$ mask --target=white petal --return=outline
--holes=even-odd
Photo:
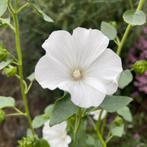
[[[111,50],[110,49],[106,49],[99,57],[91,66],[87,71],[87,75],[88,77],[92,77],[97,79],[103,83],[105,87],[107,92],[106,94],[114,94],[112,93],[116,92],[118,85],[118,79],[122,70],[122,65],[120,57]]]
[[[68,147],[68,146],[71,142],[71,137],[70,136],[66,136],[66,138],[55,140],[50,141],[50,146],[53,147]]]
[[[60,62],[61,63],[62,63],[69,68],[71,68],[71,66],[73,66],[76,61],[75,56],[76,58],[75,54],[76,55],[75,53],[74,46],[72,42],[72,38],[71,34],[66,31],[60,30],[59,31],[55,31],[52,33],[51,34],[48,39],[44,42],[42,46],[46,51],[46,53],[50,55]]]
[[[50,121],[46,122],[43,128],[43,133],[44,137],[47,136],[49,140],[50,139],[55,139],[59,137],[60,139],[61,134],[62,134],[66,133],[66,129],[67,123],[65,122],[60,123],[51,127],[49,126],[49,122]]]
[[[42,131],[43,133],[43,138],[47,140],[51,147],[68,147],[68,145],[71,141],[71,139],[69,135],[68,136],[66,131],[67,123],[65,122],[63,122],[54,126],[50,127],[49,125],[49,121],[45,123]]]
[[[50,147],[68,147],[68,144],[70,144],[61,140],[52,140],[54,141],[50,141],[49,145],[50,143]]]
[[[90,86],[105,94],[107,92],[104,84],[98,79],[90,77],[86,77],[85,80],[86,83]]]
[[[66,142],[66,143],[70,144],[71,142],[71,138],[68,134],[65,140]]]
[[[68,69],[62,64],[50,56],[50,57],[46,55],[42,57],[37,64],[35,70],[35,77],[36,79],[43,88],[48,88],[52,90],[58,87],[58,84],[62,84],[61,83],[66,81],[70,79],[70,75]]]
[[[79,64],[85,67],[89,66],[100,54],[102,54],[107,47],[109,42],[109,40],[101,31],[94,29],[87,29],[78,27],[73,31],[73,35],[72,35],[74,43],[74,45],[77,47],[75,48],[77,53],[76,53],[77,58],[77,62],[79,62]]]
[[[94,88],[90,86],[84,81],[81,81],[77,82],[68,82],[60,87],[58,87],[66,91],[68,91],[71,95],[71,99],[74,104],[80,107],[87,108],[94,106],[95,106],[95,107],[100,105],[104,99],[105,95],[105,94]]]

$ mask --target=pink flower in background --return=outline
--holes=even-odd
[[[131,65],[135,63],[138,60],[147,60],[147,28],[146,26],[143,30],[143,33],[136,42],[133,47],[129,50],[128,59],[128,63],[131,68]],[[146,94],[147,94],[147,72],[145,72],[144,75],[136,75],[135,77],[134,86],[138,88],[138,91],[143,92]]]

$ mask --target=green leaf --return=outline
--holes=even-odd
[[[143,25],[146,21],[146,16],[144,12],[140,10],[137,11],[133,10],[128,10],[123,14],[123,18],[126,23],[133,25]]]
[[[0,96],[0,109],[2,109],[8,107],[15,107],[15,102],[14,98],[10,97]]]
[[[121,137],[124,133],[124,123],[123,119],[119,116],[116,116],[114,120],[113,120],[109,126],[112,136],[114,136]]]
[[[39,139],[39,143],[38,141],[39,144],[35,147],[49,147],[49,146],[48,142],[44,139]]]
[[[116,126],[112,128],[111,129],[112,136],[122,137],[122,136],[124,133],[124,124],[123,124],[119,126]]]
[[[133,76],[130,70],[124,70],[121,74],[118,82],[119,88],[123,89],[125,87],[133,80]]]
[[[109,112],[114,112],[120,109],[129,104],[132,100],[132,98],[125,96],[106,96],[103,102],[103,103],[99,106],[105,110],[107,110]]]
[[[6,12],[8,5],[8,0],[0,0],[0,17]]]
[[[42,18],[47,22],[54,22],[53,19],[43,12],[39,7],[40,6],[34,5],[36,4],[31,4],[31,5]]]
[[[53,111],[50,118],[50,126],[52,126],[56,124],[60,123],[66,120],[74,114],[78,109],[78,107],[73,104],[70,99],[68,95],[66,96],[65,96],[61,99],[60,99],[57,101],[56,102],[54,106]]]
[[[42,124],[43,126],[45,122],[49,120],[49,117],[44,114],[40,115],[39,115],[34,118],[32,124],[33,128],[38,128],[42,126]]]
[[[114,26],[111,24],[103,21],[101,24],[101,30],[110,40],[114,40],[116,38],[117,34],[117,32]]]
[[[47,115],[49,118],[51,115],[54,107],[53,103],[52,105],[47,106],[44,111],[45,115]]]
[[[132,122],[132,116],[131,112],[129,108],[125,106],[125,107],[122,108],[118,110],[117,109],[117,113],[121,116],[127,121]]]
[[[29,137],[33,137],[33,134],[31,129],[29,127],[26,132],[26,136]]]
[[[33,82],[35,79],[35,73],[34,72],[28,76],[27,79],[31,82]]]
[[[10,58],[9,60],[0,62],[0,70],[1,70],[10,64],[12,61]]]

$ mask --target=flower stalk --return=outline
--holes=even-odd
[[[23,76],[23,68],[22,55],[20,43],[19,25],[18,16],[17,11],[14,9],[13,8],[10,1],[8,2],[9,4],[9,9],[12,15],[15,27],[15,39],[16,49],[18,60],[18,65],[19,79],[20,83],[21,93],[22,96],[25,109],[26,118],[27,118],[29,125],[33,135],[35,134],[34,130],[32,126],[32,122],[31,117],[29,110],[27,99],[27,97],[25,93],[24,81]]]
[[[76,114],[75,121],[75,125],[73,133],[73,147],[76,147],[77,139],[77,135],[81,122],[82,115],[82,111],[81,108],[79,108],[77,113]]]
[[[116,52],[119,56],[120,55],[125,42],[127,38],[129,33],[131,30],[133,26],[129,24],[128,25],[122,38],[119,44],[118,43],[118,47]],[[145,1],[146,0],[140,0],[138,6],[136,10],[137,11],[141,10]]]
[[[96,132],[99,139],[102,145],[102,147],[106,147],[107,146],[104,139],[102,134],[100,130],[101,118],[103,111],[104,110],[101,110],[99,115],[96,127]]]

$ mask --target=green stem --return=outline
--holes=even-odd
[[[30,126],[30,130],[31,129],[33,134],[35,134],[32,126],[32,122],[28,106],[27,98],[25,92],[24,82],[22,81],[24,81],[23,78],[23,67],[22,58],[22,54],[20,45],[20,41],[19,28],[18,17],[16,13],[14,13],[14,20],[16,32],[15,35],[16,44],[16,48],[18,59],[19,66],[18,64],[18,66],[20,81],[21,92],[22,96],[24,105],[26,114],[27,114],[27,118]]]
[[[145,2],[145,0],[140,0],[138,5],[137,10],[138,11],[142,9]]]
[[[22,10],[29,6],[29,3],[28,2],[26,3],[17,10],[17,13],[21,12]]]
[[[130,31],[132,27],[133,26],[129,24],[126,29],[121,41],[119,45],[118,44],[117,52],[116,52],[119,56],[121,54],[122,48],[127,38]]]
[[[26,114],[24,113],[11,113],[13,114],[9,114],[5,115],[8,117],[15,116],[26,116]]]
[[[31,88],[33,83],[34,82],[30,82],[30,84],[29,84],[27,89],[25,93],[27,94]]]
[[[106,141],[107,144],[113,137],[112,134],[111,137],[110,135]]]
[[[128,25],[123,36],[121,41],[120,42],[118,46],[116,54],[117,53],[119,55],[120,55],[125,42],[131,29],[132,29],[132,25],[128,24]],[[141,10],[145,1],[146,0],[140,0],[138,6],[136,10],[139,11],[137,10]]]
[[[106,147],[107,146],[101,132],[100,131],[101,115],[102,117],[103,110],[101,110],[98,118],[97,124],[95,130],[96,128],[96,132],[99,139],[102,145],[102,147]]]
[[[20,80],[19,78],[20,83],[21,93],[22,96],[25,109],[26,116],[31,130],[33,135],[34,134],[35,134],[34,130],[32,126],[32,122],[29,110],[27,99],[25,92],[24,82],[22,81],[24,81],[23,78],[23,70],[22,55],[20,43],[19,25],[17,13],[16,12],[13,8],[11,4],[10,0],[9,0],[8,5],[9,3],[9,8],[13,17],[14,22],[15,26],[15,38],[16,48],[18,59],[18,65],[19,63],[18,68],[19,74]]]
[[[98,118],[97,125],[97,129],[101,128],[100,127],[101,118],[103,111],[104,110],[101,110],[99,115]]]
[[[24,114],[22,111],[15,107],[13,109],[18,113]]]
[[[96,128],[96,132],[99,139],[102,145],[102,147],[107,147],[107,146],[105,142],[99,129]]]
[[[107,147],[107,145],[104,140],[100,131],[100,129],[98,129],[98,128],[95,124],[93,120],[93,118],[92,120],[89,116],[89,120],[90,119],[93,126],[96,132],[97,136],[100,141],[102,145],[102,147]]]
[[[129,3],[132,10],[133,8],[133,1],[131,0],[129,0]]]
[[[106,113],[106,115],[103,121],[101,129],[101,133],[103,136],[104,132],[106,126],[108,113]]]
[[[77,113],[76,114],[75,125],[73,133],[73,146],[76,147],[78,146],[76,146],[77,142],[77,134],[81,123],[82,113],[81,108],[79,108]]]

